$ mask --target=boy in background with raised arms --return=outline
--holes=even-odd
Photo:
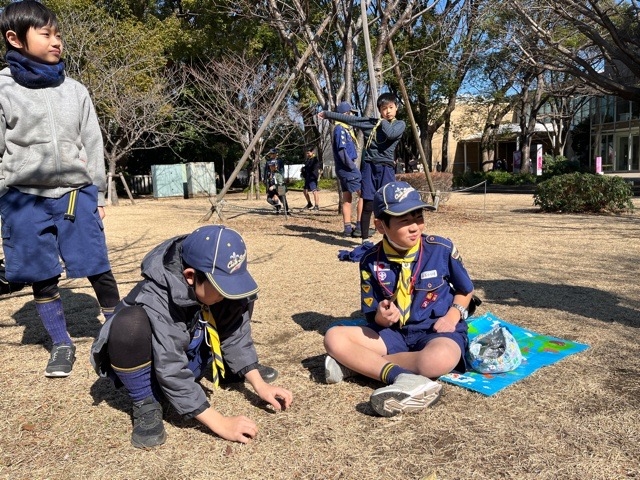
[[[405,122],[396,119],[398,104],[396,96],[391,93],[384,93],[378,97],[377,106],[381,118],[371,117],[359,117],[327,111],[320,112],[318,116],[324,119],[335,120],[352,126],[363,131],[364,139],[364,146],[360,168],[362,176],[362,186],[361,190],[362,208],[360,231],[356,228],[353,235],[361,237],[363,241],[368,239],[370,222],[373,209],[373,201],[376,191],[386,184],[395,180],[395,169],[396,165],[395,150],[406,128]]]

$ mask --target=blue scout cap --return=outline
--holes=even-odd
[[[375,193],[373,203],[374,216],[377,218],[383,213],[393,216],[400,216],[415,210],[427,208],[430,206],[422,201],[420,194],[409,183],[398,181],[400,182],[392,182],[388,183],[382,187]]]
[[[271,148],[273,149],[270,149],[268,153],[271,154],[278,154],[278,150],[275,148]]]
[[[258,291],[258,287],[255,281],[247,270],[247,253],[246,246],[242,238],[235,230],[219,225],[212,225],[199,228],[185,238],[182,244],[182,258],[187,264],[195,269],[203,272],[211,283],[225,298],[238,299],[249,297]]]
[[[337,113],[344,114],[348,112],[356,112],[355,108],[354,110],[353,108],[349,102],[343,101],[338,105],[336,109]]]

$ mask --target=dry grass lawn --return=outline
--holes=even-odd
[[[266,212],[266,201],[246,200],[245,195],[227,195],[223,221],[244,235],[249,249],[250,269],[261,287],[252,329],[261,361],[280,370],[278,383],[294,392],[294,404],[288,412],[274,414],[244,385],[214,391],[205,379],[202,384],[214,406],[225,415],[246,414],[259,424],[260,435],[247,446],[224,441],[200,427],[196,421],[184,421],[171,410],[164,413],[169,438],[164,446],[148,451],[131,448],[129,404],[126,394],[96,376],[88,361],[89,347],[102,322],[88,281],[62,279],[61,288],[70,331],[79,351],[73,374],[68,379],[47,379],[42,375],[48,356],[47,336],[38,318],[29,289],[0,298],[0,478],[13,479],[427,479],[608,479],[640,478],[640,353],[640,213],[621,216],[543,215],[533,207],[531,195],[453,194],[437,213],[428,213],[426,231],[453,238],[484,302],[478,313],[490,311],[511,322],[542,333],[586,343],[591,348],[544,369],[490,398],[445,383],[442,401],[421,413],[386,419],[373,416],[367,400],[378,383],[361,379],[331,386],[323,384],[323,333],[333,320],[358,315],[359,301],[357,265],[336,260],[337,250],[358,245],[356,241],[342,238],[335,193],[321,192],[323,207],[317,214],[299,211],[287,219]],[[194,230],[210,206],[206,199],[141,200],[109,208],[105,222],[111,261],[123,295],[139,280],[139,263],[145,253],[165,238]],[[301,192],[290,192],[290,204],[297,209],[305,204]]]

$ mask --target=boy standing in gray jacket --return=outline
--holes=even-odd
[[[0,211],[7,281],[32,285],[37,311],[53,345],[45,373],[46,377],[65,377],[70,374],[75,360],[75,348],[68,332],[57,283],[64,269],[68,278],[89,278],[105,318],[110,316],[119,300],[119,293],[109,262],[102,221],[104,214],[105,168],[102,137],[96,114],[87,88],[64,75],[64,63],[61,59],[63,47],[55,15],[40,3],[32,0],[8,4],[0,16],[0,30],[6,43],[8,67],[0,71]]]
[[[224,439],[246,443],[257,435],[257,425],[245,416],[225,417],[211,407],[198,380],[210,371],[215,387],[221,379],[234,375],[244,376],[260,398],[279,410],[289,407],[293,396],[289,390],[268,384],[278,375],[274,370],[260,365],[251,335],[250,320],[258,287],[247,269],[247,251],[242,237],[234,230],[218,225],[200,227],[192,233],[167,240],[147,254],[142,262],[141,271],[143,278],[116,308],[114,316],[105,323],[92,347],[91,361],[98,374],[111,377],[117,385],[124,385],[133,403],[133,429],[131,441],[136,448],[151,447],[164,443],[166,437],[159,400],[165,398],[184,418],[195,418]]]

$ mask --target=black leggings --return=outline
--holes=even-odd
[[[140,306],[133,305],[122,309],[113,317],[108,342],[108,353],[112,365],[120,369],[134,368],[147,363],[152,360],[152,332],[150,322],[146,311]]]
[[[370,222],[373,210],[373,200],[363,200],[363,209],[361,217],[361,230],[362,234],[361,237],[363,240],[368,239],[369,235]]]
[[[119,301],[119,293],[116,281],[111,270],[99,274],[87,277],[95,292],[100,307],[105,308],[112,308],[116,306]],[[59,294],[59,275],[43,281],[34,282],[32,286],[34,298],[39,299],[45,299],[57,297]]]

